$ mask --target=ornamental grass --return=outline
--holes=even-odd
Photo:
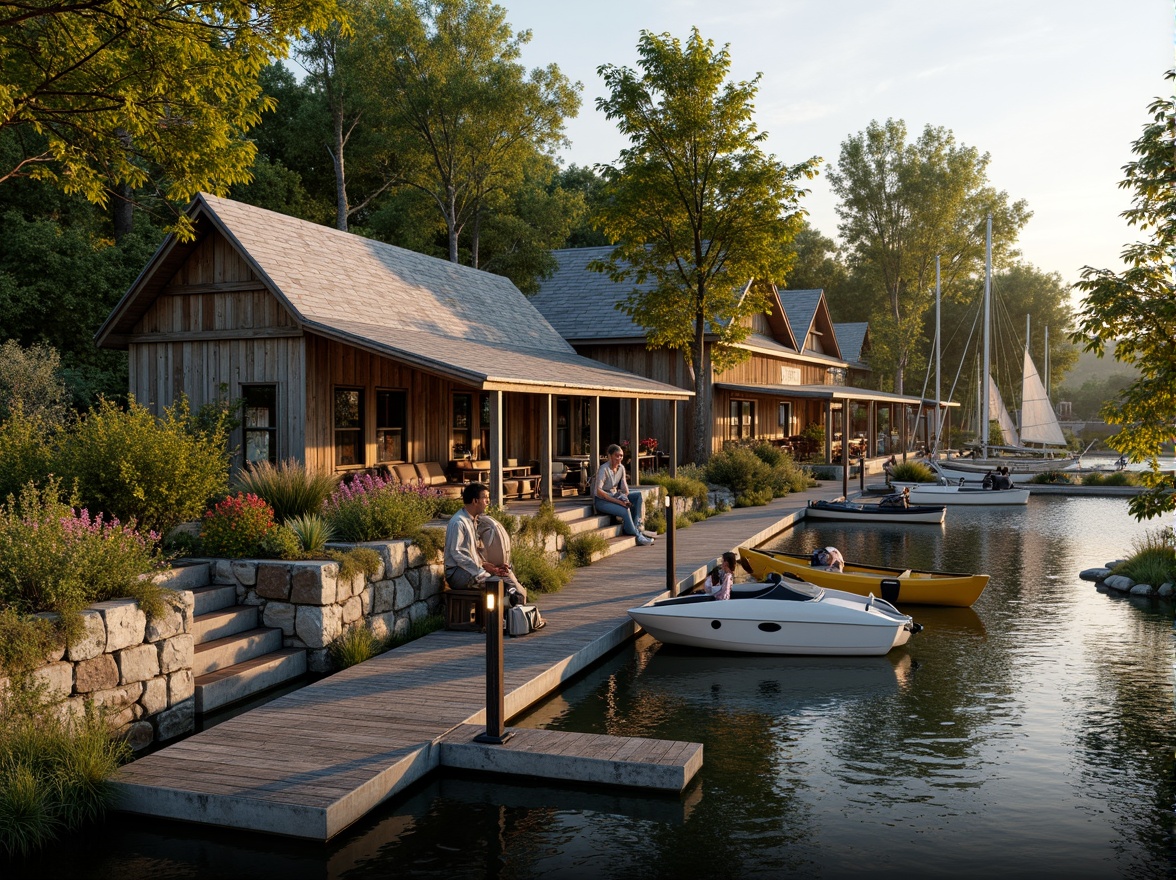
[[[251,465],[249,469],[241,471],[235,479],[242,490],[264,499],[273,509],[276,522],[287,523],[293,519],[319,513],[324,503],[335,489],[339,482],[336,475],[325,473],[312,473],[301,463],[294,459],[287,459],[275,465],[267,461]]]

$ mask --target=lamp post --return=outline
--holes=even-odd
[[[676,576],[674,536],[675,538],[675,519],[672,495],[666,494],[664,498],[664,507],[666,526],[666,570],[667,590],[671,596],[678,596],[678,584]]]
[[[485,584],[485,621],[487,637],[486,658],[486,731],[474,738],[474,742],[501,745],[513,735],[505,731],[504,674],[503,651],[502,582],[500,578],[488,578]]]

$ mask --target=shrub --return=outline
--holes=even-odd
[[[307,555],[303,548],[302,542],[294,529],[287,525],[278,525],[266,533],[257,543],[256,555],[260,558],[291,560],[305,559]]]
[[[201,525],[201,538],[205,552],[212,556],[231,558],[239,558],[257,555],[259,544],[266,535],[277,528],[272,509],[265,501],[251,493],[231,496],[216,504],[214,508],[206,512]]]
[[[936,482],[937,476],[931,468],[919,461],[906,461],[895,464],[892,469],[891,480],[895,480],[907,482],[932,483]]]
[[[556,592],[571,580],[573,571],[572,563],[567,560],[559,560],[556,555],[528,542],[516,542],[512,549],[511,562],[516,577],[529,593]]]
[[[9,339],[0,346],[0,420],[4,420],[18,409],[33,418],[51,425],[63,425],[66,418],[69,393],[61,377],[61,365],[59,353],[51,346],[36,343],[25,350],[15,340]]]
[[[1176,582],[1176,534],[1170,526],[1146,532],[1143,538],[1136,540],[1133,544],[1133,554],[1113,570],[1116,574],[1125,575],[1136,582],[1158,586],[1164,583]]]
[[[333,665],[338,669],[345,669],[373,658],[385,650],[383,640],[377,638],[368,625],[360,623],[349,627],[329,645],[328,652]]]
[[[421,551],[424,557],[428,561],[435,559],[443,552],[445,544],[445,529],[433,527],[422,529],[412,536],[412,541]]]
[[[767,503],[772,497],[772,469],[748,448],[733,446],[725,448],[711,457],[706,468],[708,482],[728,487],[736,497],[736,506],[750,506]]]
[[[1028,482],[1035,484],[1056,484],[1067,485],[1073,483],[1069,475],[1064,472],[1058,471],[1047,471],[1033,475]]]
[[[328,473],[312,473],[302,464],[293,459],[287,459],[275,466],[267,461],[256,464],[238,474],[236,481],[243,491],[254,494],[263,499],[273,508],[275,519],[280,523],[285,523],[291,519],[320,512],[324,503],[338,485],[338,477]]]
[[[434,512],[434,517],[446,517],[451,516],[461,509],[463,505],[461,498],[445,498],[438,499]]]
[[[596,532],[584,532],[570,538],[565,545],[565,552],[572,565],[576,567],[585,567],[591,564],[595,555],[604,552],[608,547],[608,540]],[[649,517],[645,524],[649,526]]]
[[[553,503],[545,500],[535,515],[521,518],[517,536],[519,540],[531,542],[541,547],[546,546],[548,538],[554,535],[559,535],[567,539],[571,534],[570,524],[556,516]]]
[[[663,534],[666,530],[666,521],[663,507],[658,506],[656,509],[648,511],[645,515],[645,526],[647,531],[653,531],[659,534]]]
[[[683,476],[680,469],[678,477],[671,477],[663,472],[643,474],[643,482],[658,485],[662,488],[663,495],[667,494],[676,497],[688,497],[694,499],[696,503],[703,507],[707,505],[709,493],[706,484],[703,480],[688,476]],[[646,518],[648,523],[649,512],[647,511]]]
[[[89,705],[84,716],[70,721],[62,718],[44,698],[43,693],[25,682],[14,682],[0,694],[0,850],[10,856],[26,856],[52,841],[59,833],[68,833],[101,817],[113,798],[108,780],[120,764],[130,758],[130,748],[124,741],[111,739],[102,716]]]
[[[0,499],[16,493],[29,481],[40,485],[53,468],[52,462],[53,448],[56,438],[55,428],[46,420],[25,413],[22,405],[17,401],[7,418],[0,424]]]
[[[161,565],[154,532],[145,536],[117,521],[76,509],[61,499],[59,482],[53,477],[42,490],[29,483],[17,498],[11,496],[0,508],[0,605],[24,614],[46,611],[58,612],[69,636],[80,623],[76,613],[92,602],[121,597],[135,598],[150,618],[163,612],[163,589],[140,576]]]
[[[335,560],[339,565],[338,577],[343,580],[349,580],[362,573],[366,576],[371,576],[378,573],[382,564],[382,560],[378,552],[370,548],[360,547],[345,551],[331,551],[327,553],[328,558]]]
[[[167,409],[159,420],[132,398],[125,412],[104,398],[64,436],[57,457],[58,472],[68,486],[75,479],[82,504],[163,533],[179,522],[197,519],[210,499],[228,489],[228,458],[223,420],[207,428],[196,425],[184,397]]]
[[[323,512],[339,541],[358,542],[410,537],[420,530],[432,518],[436,499],[440,497],[439,490],[417,485],[394,484],[381,478],[366,474],[354,480],[340,484],[323,504]]]
[[[305,513],[288,519],[285,523],[295,534],[303,551],[309,554],[320,554],[324,552],[326,544],[333,540],[333,531],[328,521],[322,515],[315,513]]]
[[[18,675],[29,671],[43,663],[52,649],[61,647],[63,637],[51,620],[20,613],[13,608],[2,608],[0,612],[0,676]]]

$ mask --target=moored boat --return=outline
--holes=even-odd
[[[747,562],[756,578],[762,580],[774,572],[790,577],[797,577],[815,584],[860,595],[874,594],[893,604],[904,605],[912,604],[969,607],[979,598],[988,583],[989,575],[914,570],[846,563],[844,571],[838,572],[810,566],[810,556],[779,551],[761,550],[744,547],[739,550],[740,558]]]
[[[1031,491],[1026,488],[987,489],[973,485],[953,485],[925,483],[894,482],[896,488],[910,488],[910,496],[913,503],[920,504],[961,504],[986,506],[1003,505],[1026,505]]]
[[[806,510],[806,518],[822,520],[843,520],[877,522],[889,522],[899,524],[917,523],[940,524],[944,522],[947,507],[943,505],[912,505],[908,507],[886,505],[875,503],[865,504],[846,500],[838,501],[810,500]]]
[[[856,656],[880,656],[907,642],[921,627],[884,600],[824,588],[814,584],[784,580],[777,573],[771,582],[749,585],[732,592],[731,600],[719,601],[708,595],[690,595],[663,600],[627,611],[634,621],[660,642],[704,648],[749,653]]]

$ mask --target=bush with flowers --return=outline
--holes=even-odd
[[[230,558],[256,556],[259,546],[266,537],[278,527],[275,521],[273,507],[253,493],[242,493],[224,499],[205,513],[201,525],[201,537],[204,552],[211,556]]]
[[[438,490],[418,484],[398,484],[366,473],[357,478],[341,483],[323,504],[323,512],[337,541],[356,542],[412,537],[435,515],[442,496]]]
[[[50,477],[42,489],[28,483],[17,496],[10,495],[0,507],[0,608],[23,616],[46,611],[59,613],[66,638],[78,634],[81,621],[77,613],[91,603],[113,598],[135,598],[150,618],[163,612],[162,588],[139,576],[163,566],[157,547],[158,535],[152,532],[140,533],[134,527],[75,506],[76,496],[63,501],[59,480]]]

